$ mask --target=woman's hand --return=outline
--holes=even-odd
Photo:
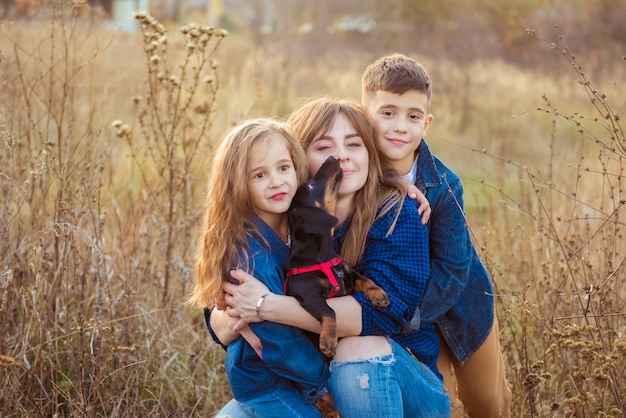
[[[227,311],[228,315],[232,317],[239,317],[240,319],[233,328],[234,331],[239,331],[247,324],[255,322],[261,322],[261,318],[257,317],[257,304],[261,296],[271,293],[263,283],[241,269],[235,269],[230,272],[231,277],[239,281],[239,285],[227,282],[224,282],[223,287],[226,293],[225,299],[228,306]]]
[[[413,184],[408,183],[407,188],[407,192],[408,196],[416,200],[419,204],[418,213],[420,213],[422,217],[422,224],[426,224],[430,217],[432,211],[429,203],[425,195]]]

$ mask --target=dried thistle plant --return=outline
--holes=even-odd
[[[503,347],[510,364],[518,364],[520,374],[511,368],[509,375],[514,393],[514,415],[535,417],[552,416],[622,416],[626,411],[626,371],[623,348],[626,331],[626,289],[621,282],[626,270],[624,207],[626,203],[626,143],[620,115],[610,104],[608,95],[596,88],[565,42],[565,37],[558,32],[558,41],[551,41],[529,30],[530,34],[547,43],[570,64],[596,115],[562,111],[545,95],[536,111],[552,116],[552,130],[549,145],[549,166],[539,170],[508,160],[505,164],[517,167],[529,192],[510,196],[498,189],[504,203],[519,215],[518,227],[503,239],[515,246],[507,261],[492,252],[498,245],[481,244],[490,269],[499,282],[507,284],[498,291],[504,307],[501,318]],[[559,160],[558,148],[579,140],[587,141],[578,162],[566,164]],[[557,133],[557,124],[560,120],[571,128],[572,135],[561,139]]]
[[[140,179],[138,187],[145,196],[143,212],[150,215],[139,221],[138,228],[144,237],[145,247],[143,251],[154,253],[145,260],[160,260],[145,267],[145,275],[157,277],[163,303],[167,303],[173,277],[186,280],[192,255],[189,243],[193,241],[196,217],[195,192],[204,181],[194,173],[205,171],[197,169],[196,165],[205,161],[210,143],[209,134],[215,111],[214,107],[219,86],[217,51],[226,34],[225,30],[202,25],[190,24],[181,28],[183,39],[172,39],[163,25],[144,11],[135,14],[142,35],[147,71],[147,76],[142,93],[133,97],[135,112],[133,120],[126,123],[119,119],[112,123],[117,136],[128,142]]]

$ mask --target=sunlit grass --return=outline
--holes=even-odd
[[[210,340],[201,313],[182,304],[188,292],[207,172],[206,159],[224,130],[241,119],[261,115],[284,116],[305,98],[322,94],[359,99],[361,72],[375,56],[366,51],[329,51],[310,57],[306,50],[280,52],[285,38],[260,47],[240,34],[228,35],[213,53],[189,58],[189,40],[175,27],[167,28],[167,75],[177,75],[187,62],[188,77],[203,63],[215,63],[211,83],[192,84],[174,101],[175,82],[154,82],[160,71],[150,66],[142,33],[123,33],[67,16],[37,25],[3,25],[0,38],[2,86],[0,90],[0,189],[2,193],[0,263],[0,374],[0,412],[4,415],[208,416],[230,398],[223,370],[223,350]],[[626,394],[625,293],[620,281],[624,274],[624,156],[620,115],[626,107],[623,66],[607,62],[607,77],[592,86],[578,83],[582,70],[569,64],[565,53],[560,77],[498,61],[461,64],[431,56],[415,56],[430,70],[435,90],[431,110],[436,117],[426,140],[437,155],[463,177],[469,227],[495,282],[502,343],[514,397],[513,416],[622,416]],[[606,99],[592,91],[605,92],[609,110],[594,107]],[[181,187],[169,187],[170,178]]]

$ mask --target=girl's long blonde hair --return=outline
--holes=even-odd
[[[207,189],[205,217],[198,244],[195,286],[186,302],[202,308],[216,306],[221,309],[225,307],[222,283],[239,257],[243,256],[243,265],[237,266],[248,270],[247,249],[247,235],[255,233],[260,236],[254,224],[254,216],[249,197],[248,186],[248,161],[254,145],[268,145],[270,140],[278,136],[284,139],[294,164],[299,182],[306,178],[306,162],[304,152],[286,123],[271,118],[259,118],[245,121],[233,127],[226,132],[213,158]]]
[[[337,114],[343,114],[361,137],[369,155],[369,166],[368,175],[365,185],[355,194],[355,208],[347,234],[342,246],[342,256],[348,264],[354,265],[359,262],[364,250],[368,233],[377,216],[381,216],[391,209],[395,204],[399,203],[401,208],[407,187],[403,187],[399,176],[384,176],[381,166],[381,162],[375,147],[376,123],[365,108],[352,102],[325,97],[320,97],[308,101],[289,116],[288,122],[306,153],[313,140],[328,133],[332,128]],[[395,221],[388,232],[392,231]],[[401,211],[397,210],[396,217]],[[378,211],[381,205],[383,210]]]

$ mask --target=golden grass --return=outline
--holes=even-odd
[[[207,170],[206,161],[213,145],[227,127],[244,118],[259,115],[285,115],[304,98],[322,94],[359,99],[360,73],[375,56],[365,51],[329,51],[310,57],[308,51],[280,48],[295,39],[274,39],[272,45],[256,46],[242,35],[221,37],[201,27],[167,29],[148,19],[139,33],[121,33],[87,21],[67,10],[49,22],[26,26],[4,24],[1,28],[0,151],[0,189],[2,193],[0,263],[0,413],[4,416],[208,416],[230,397],[222,367],[223,351],[210,340],[200,313],[183,306],[191,275]],[[624,133],[618,116],[625,106],[624,70],[618,67],[597,87],[586,83],[585,73],[574,65],[557,77],[495,61],[463,64],[426,56],[420,57],[435,81],[434,122],[427,139],[437,154],[464,177],[468,222],[496,285],[502,342],[514,398],[513,416],[622,416],[626,408],[626,291],[620,282],[624,275]],[[574,58],[561,43],[563,58],[563,68]],[[206,32],[206,46],[198,40]]]

